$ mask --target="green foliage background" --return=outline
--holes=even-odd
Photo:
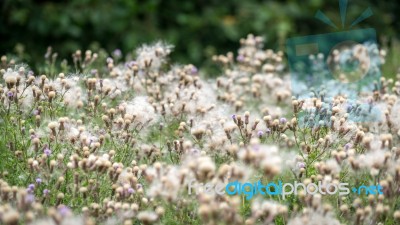
[[[171,58],[182,63],[192,63],[198,65],[209,64],[211,55],[235,50],[238,46],[238,40],[249,33],[265,36],[268,46],[275,49],[283,49],[286,38],[294,36],[333,32],[333,29],[314,18],[316,11],[320,9],[328,15],[336,24],[340,24],[338,0],[304,0],[300,1],[288,0],[189,0],[52,0],[1,0],[0,27],[0,54],[13,53],[18,55],[31,65],[35,65],[43,60],[47,46],[52,46],[54,51],[58,52],[60,57],[69,59],[73,51],[77,49],[96,49],[101,47],[110,52],[119,47],[125,55],[141,44],[159,40],[167,41],[177,46]],[[347,12],[347,23],[349,24],[354,20],[368,7],[372,8],[374,15],[361,23],[357,28],[372,27],[376,29],[381,38],[381,43],[385,46],[391,47],[393,43],[393,38],[399,35],[400,23],[397,16],[400,9],[400,3],[396,1],[362,0],[350,0]]]

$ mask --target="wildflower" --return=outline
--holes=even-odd
[[[289,219],[288,225],[299,225],[304,224],[317,225],[340,225],[340,222],[332,216],[332,213],[330,212],[326,214],[322,214],[321,212],[316,211],[312,211],[310,212],[306,212],[290,220]]]
[[[3,214],[1,220],[5,225],[17,225],[19,221],[20,217],[20,215],[17,211],[13,210],[10,210]]]
[[[53,102],[52,101],[56,94],[54,91],[50,91],[48,94],[49,102]]]
[[[136,51],[137,55],[137,59],[138,65],[142,68],[147,68],[158,69],[165,61],[165,57],[170,54],[172,47],[171,45],[168,45],[161,42],[158,42],[151,46],[147,45],[144,45]]]
[[[44,152],[45,155],[50,156],[52,152],[48,147],[46,147],[43,152]]]
[[[126,107],[126,113],[131,116],[134,117],[134,120],[143,125],[148,125],[152,124],[157,121],[157,115],[153,107],[148,101],[147,97],[143,96],[138,96],[133,99],[133,101],[129,102]]]
[[[43,195],[46,196],[48,196],[50,192],[50,190],[46,189],[43,190]]]
[[[57,135],[56,134],[56,128],[58,127],[58,123],[56,122],[51,122],[48,124],[48,128],[52,131],[53,136]]]
[[[199,180],[205,180],[210,178],[214,175],[215,171],[215,166],[213,162],[207,157],[202,157],[198,159],[198,164],[197,171],[196,171],[199,178]]]
[[[132,68],[137,65],[137,62],[135,61],[129,61],[128,64],[129,67]]]
[[[35,185],[33,184],[29,184],[28,186],[28,190],[31,191],[33,191],[35,189]]]
[[[108,64],[112,64],[113,63],[113,59],[110,57],[109,56],[106,60],[107,65]]]
[[[135,192],[136,191],[132,188],[128,188],[128,193],[130,194],[134,194]]]
[[[198,73],[198,69],[194,66],[192,66],[191,69],[191,74],[194,75]]]
[[[397,209],[394,213],[394,218],[397,220],[395,221],[400,221],[400,211],[398,210]]]
[[[158,216],[155,212],[149,211],[141,211],[137,216],[137,217],[143,224],[148,225],[153,223],[157,221],[158,220]]]
[[[14,71],[11,69],[7,69],[7,71],[8,72],[4,73],[3,78],[5,81],[7,85],[7,88],[11,89],[12,88],[17,84],[18,79],[21,79],[19,74],[17,73],[19,72]]]
[[[121,62],[122,52],[117,48],[106,60],[106,72],[92,62],[99,56],[89,50],[82,56],[80,49],[74,53],[73,59],[80,72],[89,73],[90,78],[78,73],[70,76],[63,73],[36,76],[28,69],[2,56],[0,93],[7,116],[0,123],[5,126],[16,126],[15,132],[6,132],[7,145],[13,154],[12,163],[6,163],[4,168],[11,170],[14,163],[26,165],[27,170],[15,170],[18,174],[5,171],[0,173],[0,223],[14,225],[21,222],[29,224],[95,224],[104,222],[129,225],[138,220],[143,224],[157,223],[166,213],[165,205],[174,205],[177,210],[188,205],[187,198],[180,198],[186,191],[190,180],[213,184],[227,180],[249,180],[260,176],[272,181],[291,171],[294,176],[284,176],[285,182],[302,181],[305,185],[320,182],[324,186],[329,183],[338,184],[342,170],[346,168],[346,177],[351,186],[359,179],[369,183],[377,179],[385,195],[356,198],[351,206],[341,196],[336,205],[329,205],[330,199],[325,195],[308,195],[303,191],[298,192],[298,203],[281,205],[282,201],[272,202],[262,198],[249,201],[251,212],[245,215],[240,212],[242,204],[240,197],[227,198],[218,194],[199,193],[191,198],[199,216],[189,216],[187,223],[197,223],[200,218],[204,224],[255,224],[261,221],[271,223],[278,218],[289,225],[304,224],[337,225],[339,215],[345,224],[362,224],[370,220],[379,223],[400,221],[400,213],[389,208],[395,203],[400,177],[398,138],[400,131],[399,115],[400,76],[392,79],[383,78],[370,84],[376,91],[355,93],[340,89],[336,82],[324,82],[320,90],[307,89],[306,81],[294,81],[299,84],[293,91],[284,68],[283,53],[263,48],[263,38],[250,35],[240,41],[241,45],[235,57],[233,53],[212,57],[225,67],[217,79],[204,80],[199,74],[200,69],[191,64],[183,66],[166,66],[166,60],[173,46],[160,42],[143,46],[136,51],[136,59]],[[385,53],[371,46],[364,50],[358,45],[353,51],[335,50],[330,59],[321,54],[310,56],[310,70],[325,73],[325,61],[342,64],[351,59],[362,60],[368,51],[371,71],[378,66]],[[382,113],[382,123],[360,123],[350,119],[367,116],[376,106]],[[11,179],[16,185],[33,178],[33,184],[25,183],[21,189],[6,182]],[[72,216],[73,212],[67,205],[73,204],[84,216]],[[81,201],[90,195],[95,204]],[[308,99],[302,101],[298,89],[303,91]],[[294,113],[297,117],[304,113],[304,118],[284,118]],[[50,48],[46,55],[50,61],[53,54]],[[50,219],[38,220],[34,218],[44,218],[47,212]],[[338,76],[341,81],[349,80],[344,76]],[[310,127],[302,130],[300,124]],[[35,194],[41,195],[41,199],[35,199]],[[359,95],[359,102],[352,100]],[[264,119],[261,124],[258,115]]]
[[[192,132],[192,133],[195,137],[197,140],[198,141],[200,141],[205,133],[206,131],[204,129],[198,128],[200,129],[197,129],[193,131]]]
[[[25,203],[28,205],[32,204],[35,200],[35,196],[33,194],[29,193],[26,197],[25,199]]]
[[[270,146],[262,146],[262,147],[259,152],[263,152],[264,156],[264,157],[260,163],[260,166],[266,176],[271,177],[272,177],[280,173],[281,169],[281,159],[277,154],[276,156],[277,150],[278,149],[274,146],[268,147]]]
[[[299,169],[307,167],[306,166],[304,162],[299,162],[298,161],[297,166]]]
[[[350,149],[352,146],[352,144],[350,143],[346,143],[344,147],[344,148],[346,151]]]
[[[231,117],[235,123],[236,125],[237,123],[237,118],[235,114],[234,113]]]
[[[120,58],[122,55],[122,53],[120,49],[116,49],[113,51],[113,55],[117,58]]]
[[[71,215],[72,212],[69,207],[68,207],[64,205],[59,205],[61,206],[58,206],[57,210],[59,214],[63,217],[65,217]]]

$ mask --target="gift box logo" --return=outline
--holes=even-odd
[[[342,108],[348,119],[357,122],[375,122],[381,120],[381,113],[371,98],[371,93],[379,91],[381,74],[380,70],[381,60],[377,44],[376,29],[368,28],[330,33],[290,38],[286,41],[286,45],[292,85],[292,95],[304,103],[304,110],[297,113],[299,125],[305,127],[323,126],[329,124],[331,116],[335,114],[337,107]],[[342,25],[344,29],[347,6],[347,0],[340,0],[339,2]],[[315,17],[334,28],[338,28],[324,13],[318,11]],[[372,11],[369,7],[361,16],[351,23],[350,28],[372,15]]]

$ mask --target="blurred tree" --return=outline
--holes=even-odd
[[[176,49],[172,56],[174,60],[186,63],[190,62],[198,65],[207,63],[211,55],[237,49],[239,39],[249,33],[265,36],[269,48],[282,49],[286,38],[294,36],[333,32],[332,28],[313,18],[319,8],[328,15],[336,24],[340,24],[338,1],[306,0],[301,1],[289,0],[233,0],[229,1],[209,0],[196,0],[188,1],[170,0],[166,1],[158,0],[40,0],[1,0],[0,29],[0,54],[13,52],[18,54],[34,66],[44,54],[48,45],[52,47],[63,58],[68,58],[75,49],[98,48],[100,46],[110,52],[117,48],[121,49],[123,53],[129,53],[140,44],[160,40],[164,40],[175,45]],[[400,23],[396,17],[400,7],[400,3],[394,1],[386,2],[375,0],[368,1],[362,0],[349,1],[347,17],[349,23],[360,15],[370,5],[375,15],[361,23],[358,27],[375,27],[380,36],[393,37],[399,34]],[[29,55],[22,53],[28,51]]]

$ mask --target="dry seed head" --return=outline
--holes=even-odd
[[[15,83],[16,85],[17,79],[15,76],[8,76],[7,78],[6,76],[5,82],[10,85],[13,86]]]
[[[393,215],[395,220],[398,221],[400,221],[400,210],[396,210]]]
[[[55,91],[50,91],[48,94],[49,99],[51,99],[55,97],[56,93]]]
[[[375,210],[376,210],[376,213],[381,214],[383,214],[384,210],[384,207],[382,203],[378,203]]]
[[[5,225],[17,225],[20,218],[20,214],[17,211],[13,210],[8,210],[8,211],[4,213],[2,220],[3,221]]]
[[[344,204],[340,206],[340,211],[343,213],[348,213],[349,212],[349,208],[348,205]]]
[[[51,122],[48,124],[48,128],[50,128],[52,130],[58,127],[58,123],[56,122]]]
[[[82,187],[78,190],[80,191],[78,192],[85,193],[88,191],[87,187]]]

